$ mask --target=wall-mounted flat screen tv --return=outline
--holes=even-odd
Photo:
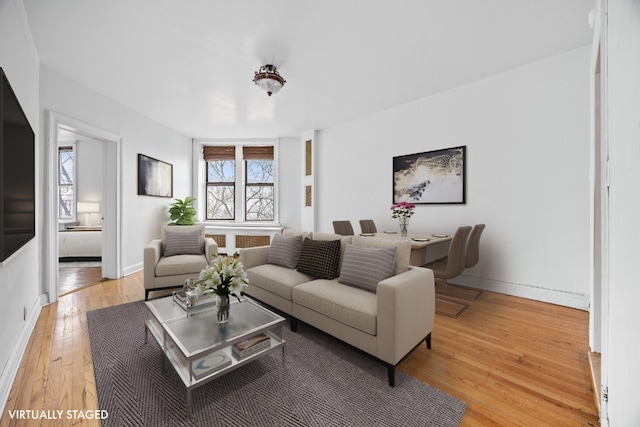
[[[35,135],[19,102],[2,68],[0,68],[0,214],[0,263],[6,260],[28,242],[35,237]]]

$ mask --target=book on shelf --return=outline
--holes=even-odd
[[[271,346],[271,339],[267,334],[262,333],[252,337],[247,340],[237,343],[232,346],[232,352],[235,356],[239,358],[243,358],[268,348]]]
[[[175,291],[173,294],[175,299],[176,299],[182,302],[186,302],[187,296],[186,297],[186,292],[183,290],[179,291]]]
[[[231,358],[223,351],[219,351],[208,355],[201,359],[193,362],[192,367],[193,377],[198,380],[210,374],[230,365],[232,362]]]

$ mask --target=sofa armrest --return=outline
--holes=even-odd
[[[157,239],[151,241],[148,245],[144,247],[143,258],[143,265],[144,287],[147,289],[151,289],[155,287],[155,268],[161,256],[161,240]]]
[[[433,271],[429,269],[418,267],[411,267],[408,271],[389,278],[380,282],[377,289],[377,357],[386,362],[395,365],[430,333],[433,329],[435,314],[435,285]]]
[[[260,265],[266,264],[269,250],[270,246],[257,246],[259,247],[242,248],[238,251],[240,258],[240,260],[245,268],[249,268],[254,267]]]
[[[205,238],[205,256],[207,260],[207,263],[210,263],[218,254],[218,246],[214,239],[209,237]]]

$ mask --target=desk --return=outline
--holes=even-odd
[[[409,240],[411,244],[410,265],[417,266],[421,266],[436,259],[447,256],[449,245],[452,239],[452,235],[438,235],[415,233],[411,233],[405,237],[401,236],[400,233],[379,232],[374,234],[377,237],[392,240]]]

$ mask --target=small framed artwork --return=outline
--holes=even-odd
[[[173,198],[173,165],[150,157],[142,154],[138,154],[138,195],[142,195]]]
[[[416,204],[465,204],[465,179],[466,157],[466,145],[420,153],[393,157],[393,204],[405,201]]]

